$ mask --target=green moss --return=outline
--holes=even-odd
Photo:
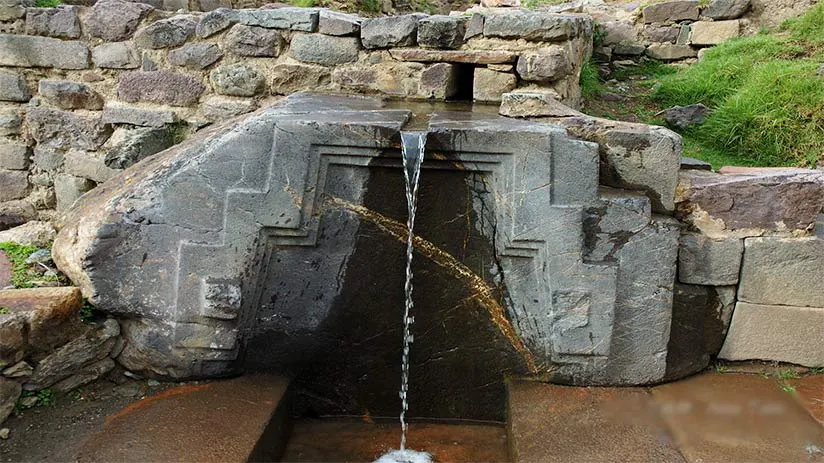
[[[9,314],[10,312],[10,310],[6,307],[0,307],[0,314]]]
[[[25,259],[40,248],[33,246],[24,246],[9,242],[0,242],[0,250],[2,250],[12,264],[12,269],[11,284],[17,288],[29,288],[34,286],[29,281],[28,270],[29,266],[25,263]]]

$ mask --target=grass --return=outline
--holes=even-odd
[[[29,277],[28,273],[29,265],[25,263],[25,259],[31,254],[39,249],[37,246],[24,246],[9,242],[0,242],[0,250],[4,252],[12,265],[12,269],[11,284],[17,288],[29,288],[34,286],[29,281]]]
[[[11,313],[10,312],[10,310],[6,307],[0,307],[0,315],[7,314]]]
[[[60,0],[38,0],[35,2],[35,6],[38,7],[44,8],[49,7],[56,7],[61,5],[64,3]]]
[[[355,12],[371,14],[378,14],[382,12],[382,3],[378,0],[347,0],[347,6],[346,10],[350,12]]]
[[[529,9],[534,9],[539,8],[543,6],[548,6],[559,5],[570,2],[568,0],[525,0],[521,3],[523,7]]]
[[[824,155],[824,79],[817,74],[824,57],[824,3],[820,3],[804,15],[784,23],[779,31],[731,40],[708,50],[701,61],[677,73],[660,77],[660,83],[649,96],[651,101],[663,107],[702,103],[714,110],[703,124],[683,134],[688,153],[699,153],[727,164],[770,166],[814,166]]]

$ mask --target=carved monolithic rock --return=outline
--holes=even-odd
[[[203,132],[181,144],[141,162],[86,195],[65,218],[54,248],[55,260],[97,307],[120,318],[126,345],[117,360],[131,370],[172,378],[212,377],[259,370],[294,373],[305,406],[323,413],[396,413],[403,312],[403,266],[406,210],[400,154],[400,133],[411,111],[382,109],[381,100],[295,94],[275,106]],[[599,150],[595,144],[573,139],[559,126],[475,113],[435,112],[430,118],[419,198],[415,267],[415,340],[412,351],[412,415],[503,419],[505,375],[525,375],[579,385],[633,385],[659,382],[665,377],[679,230],[676,220],[654,214],[644,193],[598,187]]]

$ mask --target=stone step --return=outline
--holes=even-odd
[[[135,403],[107,418],[103,429],[83,443],[75,459],[81,462],[106,462],[187,461],[212,462],[279,461],[289,435],[289,403],[287,391],[290,381],[284,378],[264,375],[247,375],[239,378],[202,384],[190,384],[177,387]]]

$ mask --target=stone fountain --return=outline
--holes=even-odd
[[[400,154],[400,131],[410,118],[410,111],[391,109],[377,99],[296,94],[269,108],[205,131],[173,148],[140,163],[86,195],[64,220],[54,250],[55,260],[98,308],[119,318],[126,344],[117,361],[131,370],[174,379],[216,377],[263,370],[294,375],[300,409],[322,415],[396,415],[402,327],[406,205]],[[637,385],[661,382],[666,376],[679,225],[674,219],[653,214],[650,200],[644,193],[600,187],[598,146],[572,138],[561,126],[509,119],[481,112],[433,112],[430,117],[419,192],[415,245],[415,347],[411,355],[413,417],[504,420],[506,376],[523,376],[575,385]]]

